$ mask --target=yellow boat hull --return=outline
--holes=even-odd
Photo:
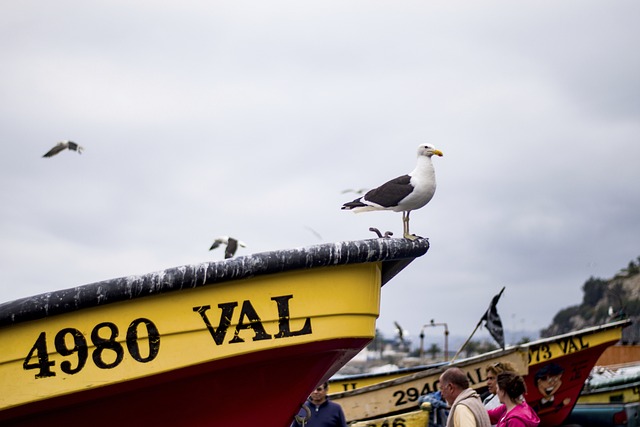
[[[631,403],[640,401],[640,382],[636,382],[636,383],[614,389],[586,394],[581,394],[578,400],[578,403],[585,404],[597,404],[620,403]]]
[[[20,308],[31,300],[12,305],[15,315],[0,317],[0,343],[0,426],[68,425],[111,426],[115,425],[164,426],[245,425],[288,425],[301,404],[316,385],[331,376],[373,338],[379,310],[381,285],[399,271],[397,262],[387,251],[371,258],[367,240],[352,250],[363,252],[361,257],[332,252],[319,260],[305,252],[299,258],[314,267],[279,272],[292,264],[288,253],[236,259],[223,265],[223,274],[232,274],[244,264],[274,263],[277,271],[234,280],[206,284],[211,266],[195,277],[203,283],[169,292],[157,292],[141,297],[134,294],[150,281],[154,289],[170,282],[170,286],[184,287],[178,278],[185,274],[180,268],[137,278],[124,278],[108,283],[87,286],[98,294],[98,302],[78,309],[51,306],[55,296],[47,295],[47,305],[40,304],[36,315]],[[423,243],[371,241],[375,248],[400,245],[401,268],[429,246]],[[102,304],[99,298],[108,298],[117,288],[124,293],[120,300]],[[58,294],[70,301],[77,301],[72,292],[88,292],[83,287]],[[27,320],[13,321],[21,316],[31,316]],[[315,266],[322,261],[330,266]],[[60,312],[49,316],[48,310]],[[335,259],[347,260],[340,265]],[[276,255],[283,260],[272,261]]]
[[[429,421],[429,411],[418,410],[401,414],[364,421],[352,423],[349,427],[428,427]]]

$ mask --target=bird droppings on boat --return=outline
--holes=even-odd
[[[428,239],[419,238],[415,240],[382,238],[321,244],[300,248],[259,253],[217,261],[186,265],[137,276],[133,275],[99,282],[25,298],[6,303],[0,304],[0,326],[41,318],[75,310],[190,288],[213,285],[227,281],[250,278],[262,275],[325,266],[378,262],[383,263],[382,284],[386,282],[411,261],[427,252],[429,245]]]
[[[102,286],[98,286],[97,293],[97,302],[99,306],[101,302],[105,297],[104,293],[103,295],[103,290]]]

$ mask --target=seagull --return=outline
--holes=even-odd
[[[225,255],[225,260],[234,256],[238,248],[238,246],[242,247],[246,247],[245,243],[234,238],[227,236],[222,236],[215,239],[209,250],[212,250],[218,247],[222,244],[226,244]]]
[[[43,157],[51,157],[57,154],[66,149],[76,151],[80,154],[82,153],[83,147],[72,141],[60,141],[56,145],[43,155]]]
[[[442,152],[430,144],[423,144],[418,147],[418,160],[415,169],[409,174],[400,176],[387,182],[381,186],[368,191],[365,195],[343,205],[341,209],[346,210],[352,210],[357,213],[375,210],[389,210],[403,213],[403,237],[414,241],[418,236],[409,233],[409,212],[424,207],[432,198],[436,189],[435,173],[431,158],[434,155],[443,156]]]
[[[404,331],[403,329],[397,321],[394,321],[394,326],[395,326],[398,333],[398,336],[402,344],[403,343],[404,345],[405,341],[404,336]]]

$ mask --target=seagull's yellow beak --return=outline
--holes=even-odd
[[[439,156],[443,156],[443,153],[439,150],[435,149],[437,150],[434,150],[434,154]]]

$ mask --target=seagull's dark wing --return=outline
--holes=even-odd
[[[238,242],[237,240],[233,238],[229,238],[225,252],[225,259],[230,258],[234,256],[236,251],[237,251],[238,246]]]
[[[57,154],[62,151],[66,148],[66,144],[62,143],[59,143],[56,145],[43,155],[43,157],[51,157]]]
[[[68,141],[67,144],[69,149],[71,150],[78,151],[78,144],[72,141]]]
[[[369,206],[361,202],[362,197],[360,197],[350,202],[344,203],[341,209],[345,209],[348,210],[359,207],[362,207]]]
[[[220,240],[215,240],[211,246],[209,250],[212,250],[220,246],[221,242]]]
[[[403,175],[387,182],[379,187],[371,190],[365,194],[363,198],[367,201],[386,207],[390,207],[398,205],[398,203],[412,192],[414,187],[410,185],[411,176],[407,175]]]

